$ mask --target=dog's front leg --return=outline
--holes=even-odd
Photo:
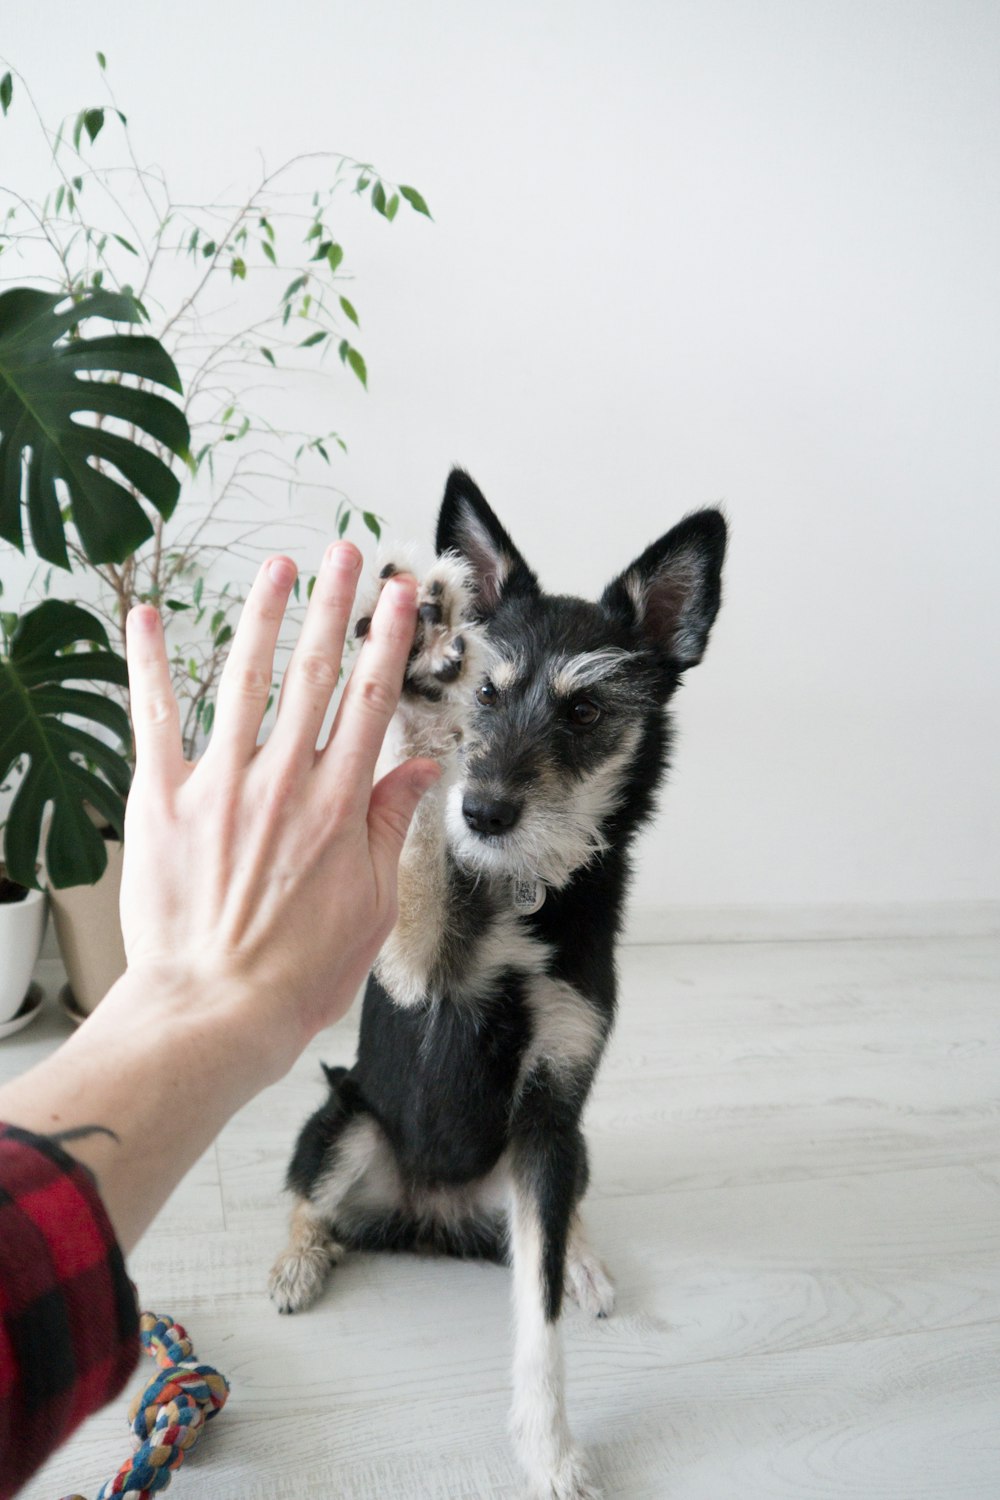
[[[479,672],[483,648],[479,629],[468,619],[472,585],[467,565],[453,557],[440,558],[418,589],[418,623],[401,696],[379,765],[379,775],[412,756],[431,757],[441,764],[443,774],[438,784],[425,795],[414,816],[398,869],[398,919],[376,962],[375,974],[398,1005],[414,1005],[426,1000],[435,966],[447,933],[449,888],[445,816],[447,800],[457,777],[459,748],[464,746],[473,702],[473,685]],[[380,573],[382,582],[401,570],[389,562]],[[357,633],[366,634],[370,612],[358,622]]]
[[[573,1444],[566,1417],[563,1356],[559,1325],[569,1230],[584,1167],[577,1108],[560,1095],[560,1086],[543,1066],[524,1082],[515,1111],[511,1151],[512,1182],[510,1235],[515,1323],[511,1433],[520,1459],[530,1478],[532,1497],[547,1500],[600,1500],[600,1492],[589,1483],[584,1459]]]

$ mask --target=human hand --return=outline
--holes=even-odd
[[[127,806],[121,914],[129,972],[149,975],[160,1005],[166,977],[175,1003],[188,1014],[234,1007],[282,1072],[310,1037],[345,1012],[396,917],[396,865],[419,797],[440,774],[433,761],[409,761],[372,786],[376,759],[398,699],[416,621],[414,580],[401,575],[385,586],[325,747],[315,746],[338,676],[362,558],[350,543],[335,543],[328,549],[314,587],[302,632],[286,670],[275,727],[263,746],[256,745],[272,681],[275,646],[296,569],[288,558],[272,558],[260,571],[245,605],[222,676],[211,742],[198,763],[185,763],[161,625],[154,609],[139,605],[127,617],[127,648],[137,767]]]

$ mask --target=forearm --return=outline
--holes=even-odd
[[[288,1068],[298,1039],[278,1053],[258,1027],[250,1026],[225,994],[191,994],[191,981],[130,971],[119,980],[95,1012],[59,1050],[25,1074],[0,1089],[0,1119],[40,1135],[53,1136],[93,1172],[122,1249],[130,1251],[180,1181],[238,1109]]]

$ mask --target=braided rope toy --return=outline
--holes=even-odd
[[[98,1492],[97,1500],[109,1500],[113,1495],[128,1494],[135,1500],[144,1500],[165,1487],[210,1420],[223,1408],[229,1393],[229,1383],[215,1368],[197,1362],[186,1329],[171,1320],[146,1312],[140,1318],[141,1345],[160,1367],[130,1404],[129,1417],[136,1452]],[[73,1495],[64,1500],[84,1500],[83,1496]]]

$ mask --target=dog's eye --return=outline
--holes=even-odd
[[[582,699],[577,701],[571,706],[570,715],[574,724],[585,727],[591,726],[600,718],[601,712],[600,708],[590,700]]]
[[[477,691],[477,699],[479,703],[485,706],[494,706],[497,700],[497,691],[493,684],[487,681],[480,686]]]

